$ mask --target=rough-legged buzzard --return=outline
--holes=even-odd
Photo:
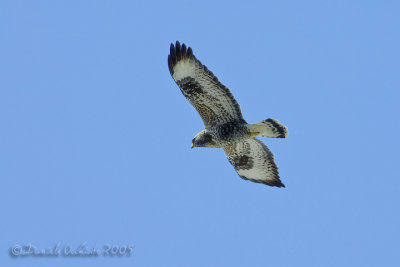
[[[195,108],[201,117],[205,125],[205,129],[196,135],[192,142],[192,147],[210,147],[223,149],[229,161],[233,166],[240,177],[244,179],[277,187],[285,187],[279,178],[278,169],[274,161],[274,156],[265,144],[254,137],[258,136],[280,138],[286,138],[288,134],[287,128],[276,120],[271,118],[254,124],[247,124],[242,115],[240,107],[229,90],[220,82],[216,76],[194,56],[191,48],[186,48],[185,44],[181,44],[177,41],[175,45],[171,44],[168,60],[169,71],[183,94]]]

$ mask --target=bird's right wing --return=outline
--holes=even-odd
[[[191,48],[186,48],[185,44],[181,44],[177,41],[175,46],[171,43],[170,52],[168,59],[169,70],[174,80],[180,88],[183,94],[195,108],[201,117],[206,127],[234,121],[244,122],[240,107],[238,103],[234,98],[230,91],[220,82],[216,76],[194,56]]]
[[[263,183],[271,186],[282,187],[286,187],[281,181],[278,173],[278,169],[275,163],[273,154],[263,142],[255,138],[251,138],[231,146],[225,147],[224,151],[229,161],[233,166],[240,177],[244,179],[259,183]]]

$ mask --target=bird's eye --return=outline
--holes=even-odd
[[[192,143],[196,142],[195,141],[195,138],[193,138]]]

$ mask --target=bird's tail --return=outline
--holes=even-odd
[[[269,118],[269,119],[253,124],[249,124],[247,125],[249,130],[250,130],[252,136],[259,136],[277,138],[286,138],[288,135],[288,130],[286,126],[285,126],[275,119]]]

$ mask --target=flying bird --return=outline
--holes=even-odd
[[[278,187],[285,187],[280,178],[273,154],[263,142],[256,138],[257,136],[279,138],[285,138],[289,135],[287,128],[277,120],[270,118],[254,124],[248,124],[244,119],[239,105],[228,88],[224,86],[212,72],[195,57],[191,48],[177,41],[175,45],[171,44],[168,59],[168,66],[171,75],[183,94],[194,107],[202,118],[205,128],[195,136],[192,142],[192,147],[201,147],[222,148],[227,158],[241,178],[255,182]]]

